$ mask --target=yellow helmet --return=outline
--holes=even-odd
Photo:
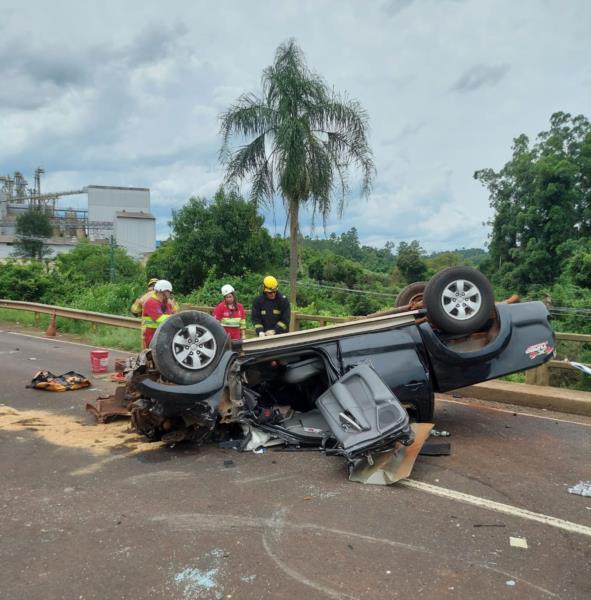
[[[268,275],[263,280],[263,291],[266,292],[273,292],[277,291],[278,287],[278,282],[276,278],[272,276]]]
[[[148,287],[153,286],[154,286],[157,281],[159,281],[159,279],[157,278],[151,278],[148,282]]]

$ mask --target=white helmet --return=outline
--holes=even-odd
[[[157,292],[161,292],[168,291],[172,292],[172,285],[169,281],[165,280],[159,280],[155,283],[154,287],[154,291]]]
[[[225,296],[229,294],[233,294],[235,291],[235,290],[232,285],[228,284],[226,284],[222,286],[221,291],[222,295]]]

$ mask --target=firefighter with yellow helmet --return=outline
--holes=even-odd
[[[276,278],[268,274],[263,280],[263,293],[255,299],[252,307],[251,318],[257,335],[261,337],[266,336],[285,333],[289,332],[289,326],[291,311],[289,300],[282,294],[278,290],[278,282]]]

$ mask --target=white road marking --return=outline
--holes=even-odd
[[[489,510],[540,523],[567,531],[591,537],[591,527],[572,522],[502,503],[464,493],[423,482],[411,479],[406,479],[397,483],[402,486],[427,492],[434,495],[454,500]]]
[[[59,339],[42,337],[18,332],[5,331],[0,333],[6,333],[11,335],[20,336],[57,344],[67,344],[81,346],[91,348],[100,348],[97,346],[91,345],[83,343],[76,342]],[[124,354],[136,354],[135,352],[101,346],[99,347],[106,350],[107,350]]]
[[[542,415],[538,415],[530,413],[520,412],[515,410],[503,409],[475,403],[463,402],[448,399],[438,398],[437,397],[436,402],[444,402],[462,405],[474,408],[481,408],[487,410],[515,414],[518,416],[523,416],[560,422],[579,425],[589,427],[591,427],[591,423],[587,423],[552,417]]]

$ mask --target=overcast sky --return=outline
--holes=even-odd
[[[332,215],[326,231],[340,233],[355,225],[363,243],[381,247],[385,242],[418,239],[427,251],[483,246],[487,238],[488,194],[472,176],[476,168],[500,168],[510,157],[512,139],[522,132],[533,138],[548,126],[550,114],[559,110],[591,117],[591,1],[585,0],[414,0],[174,1],[33,2],[0,0],[0,175],[21,170],[31,183],[36,166],[46,168],[42,191],[66,190],[90,184],[149,187],[160,240],[167,237],[171,209],[180,207],[192,195],[211,197],[220,183],[218,116],[243,92],[259,92],[261,71],[272,62],[277,45],[293,36],[300,45],[311,68],[322,75],[329,85],[359,101],[369,113],[377,176],[370,200],[351,196],[342,220]],[[284,215],[280,209],[266,221],[272,233],[284,233]],[[319,225],[314,234],[324,235]]]

